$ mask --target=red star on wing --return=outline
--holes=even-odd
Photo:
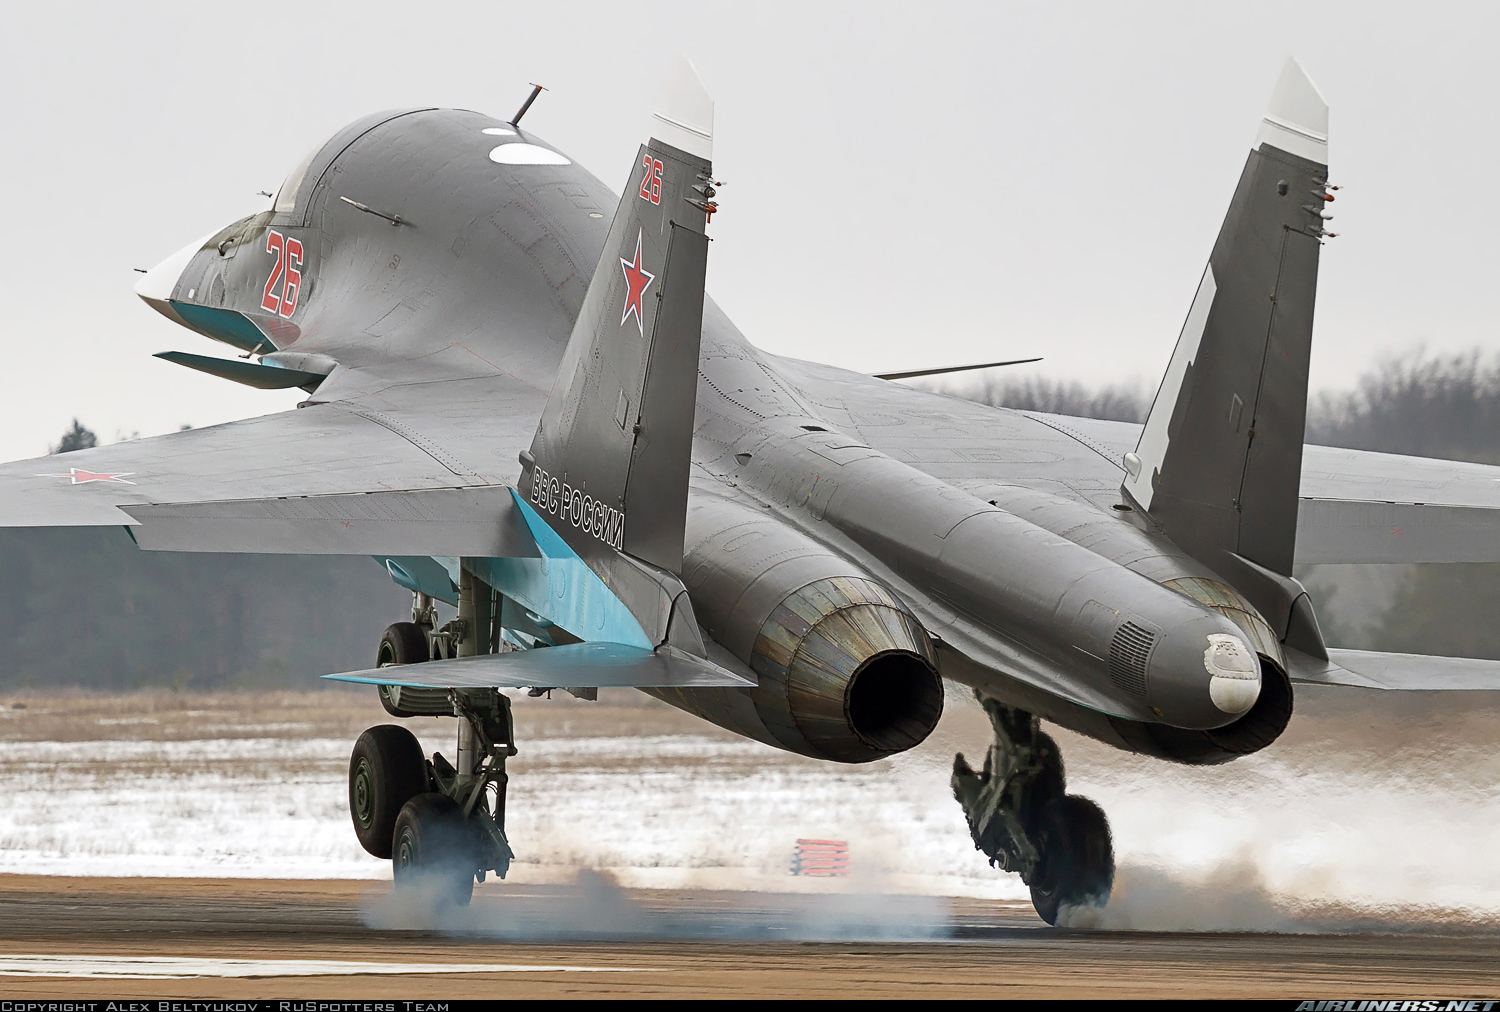
[[[136,483],[123,480],[134,472],[107,473],[93,472],[78,468],[70,468],[68,473],[36,475],[40,477],[61,478],[69,478],[72,485],[94,482],[111,482],[134,485]]]
[[[656,276],[644,270],[642,262],[642,230],[638,228],[638,237],[633,261],[627,261],[623,256],[619,259],[627,285],[627,298],[620,323],[623,327],[627,319],[634,315],[642,334],[644,332],[642,299],[646,290]]]

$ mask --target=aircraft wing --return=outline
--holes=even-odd
[[[589,642],[363,670],[322,676],[328,679],[358,683],[434,688],[558,688],[605,687],[664,688],[714,687],[751,688],[756,683],[708,660],[665,645],[655,650],[609,642]]]
[[[528,444],[544,397],[504,377],[387,388],[376,404],[369,398],[328,401],[257,418],[0,465],[0,526],[125,526],[146,549],[280,553],[521,556],[533,554],[509,493],[518,469],[517,453]]]
[[[1296,562],[1306,564],[1500,562],[1500,467],[1464,462],[1313,445],[1304,450],[1297,538]],[[1119,456],[1134,448],[1141,428],[1135,424],[1036,414],[1047,425],[1072,431]]]
[[[822,365],[780,359],[777,364],[827,394],[819,400],[826,414],[846,420],[849,430],[875,448],[953,484],[979,492],[987,485],[1010,484],[1031,487],[1104,508],[1119,500],[1123,454],[1135,450],[1141,430],[1140,424],[1008,410],[910,388]],[[1302,564],[1500,562],[1500,466],[1310,445],[1304,451],[1295,560]]]
[[[1430,690],[1451,691],[1500,689],[1500,661],[1483,659],[1366,651],[1329,648],[1327,662],[1288,647],[1287,654],[1293,682],[1362,687],[1395,690]]]

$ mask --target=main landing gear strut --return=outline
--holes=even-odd
[[[995,734],[980,772],[975,773],[961,753],[956,756],[950,785],[963,810],[976,848],[987,855],[991,865],[1019,874],[1028,887],[1037,913],[1051,925],[1070,908],[1100,908],[1107,902],[1113,882],[1114,860],[1109,826],[1102,810],[1088,798],[1067,794],[1061,754],[1055,742],[1040,729],[1038,717],[979,695]]]
[[[359,842],[372,856],[391,859],[397,887],[421,884],[437,889],[440,899],[467,905],[477,876],[481,882],[489,871],[504,878],[513,855],[505,835],[506,759],[516,753],[509,699],[497,690],[450,690],[453,713],[459,718],[456,763],[450,763],[438,752],[426,760],[414,735],[400,725],[380,725],[366,730],[356,743],[350,762],[349,792],[351,813]]]
[[[469,903],[476,878],[481,882],[490,871],[503,879],[514,856],[505,835],[506,759],[516,754],[510,699],[497,689],[419,689],[381,685],[380,698],[386,710],[396,716],[452,716],[458,718],[455,761],[451,763],[439,752],[426,759],[415,736],[403,726],[386,724],[367,729],[357,741],[349,764],[349,803],[356,834],[363,848],[375,857],[391,859],[397,888],[417,886],[435,890],[440,900],[461,905]],[[421,593],[415,596],[412,621],[389,626],[381,640],[377,663],[381,667],[487,652],[496,648],[498,607],[492,590],[465,571],[461,582],[458,618],[437,630],[431,599]]]

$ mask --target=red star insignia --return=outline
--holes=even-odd
[[[72,485],[82,484],[92,482],[112,482],[133,485],[137,483],[125,481],[125,477],[134,474],[134,472],[108,473],[93,472],[78,468],[70,468],[68,473],[36,475],[40,477],[59,478],[69,478]]]
[[[624,326],[627,319],[634,315],[642,334],[644,333],[642,297],[656,276],[644,270],[642,263],[642,231],[638,227],[638,237],[633,261],[627,261],[623,256],[619,259],[628,288],[626,301],[620,325]]]

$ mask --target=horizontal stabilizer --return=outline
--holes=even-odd
[[[175,351],[156,353],[155,357],[221,378],[226,379],[259,389],[281,389],[302,388],[311,391],[325,378],[322,374],[281,367],[258,364],[245,361],[227,360]]]
[[[327,679],[360,683],[426,688],[559,688],[616,687],[651,688],[718,687],[753,688],[755,683],[708,660],[665,646],[654,650],[614,643],[592,642],[489,654],[327,675]]]
[[[1458,506],[1430,503],[1381,502],[1303,498],[1298,518],[1296,562],[1303,564],[1489,563],[1500,561],[1500,508],[1481,506]]]
[[[516,558],[536,558],[540,555],[508,487],[496,486],[153,505],[124,505],[123,510],[139,524],[131,530],[139,546],[144,550],[241,553]]]
[[[1286,649],[1291,680],[1298,683],[1336,685],[1408,691],[1500,691],[1500,661],[1483,659],[1366,651],[1329,648],[1329,661],[1318,660],[1293,649]]]

